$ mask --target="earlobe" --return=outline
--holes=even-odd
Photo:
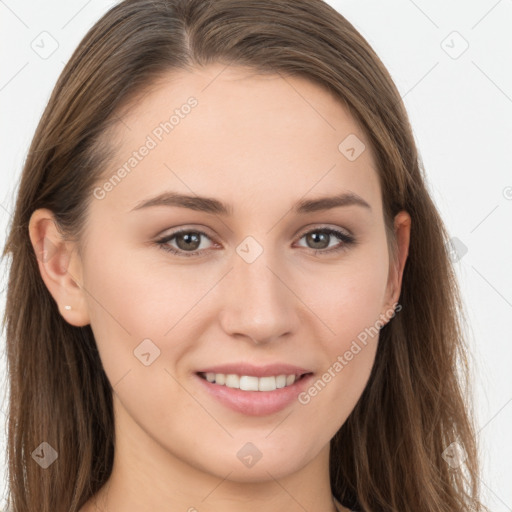
[[[83,326],[90,323],[83,288],[80,283],[81,275],[81,263],[76,253],[74,244],[65,240],[58,229],[52,212],[47,209],[38,209],[32,213],[28,226],[30,239],[34,250],[41,276],[50,293],[56,302],[62,317],[70,324],[76,326]]]

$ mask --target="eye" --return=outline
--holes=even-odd
[[[310,249],[314,249],[316,255],[326,255],[343,250],[347,250],[350,245],[356,244],[356,240],[354,236],[332,228],[317,228],[304,233],[299,239],[306,238],[307,242],[313,245]],[[334,235],[341,243],[339,243],[333,247],[329,248],[329,243]]]
[[[197,255],[201,252],[197,250],[201,244],[201,237],[209,238],[207,234],[199,230],[183,229],[170,234],[156,242],[164,250],[173,254],[187,257]],[[169,245],[169,242],[175,238],[178,246],[177,249]],[[192,252],[188,250],[192,248]]]
[[[308,249],[313,250],[315,255],[325,255],[348,249],[349,246],[355,244],[356,240],[354,236],[332,228],[316,228],[301,235],[300,239],[306,238],[307,243],[314,245]],[[199,255],[200,257],[206,251],[201,247],[201,237],[211,238],[204,232],[199,230],[185,229],[181,229],[170,234],[156,241],[157,245],[165,251],[179,256],[188,257]],[[329,248],[329,244],[333,236],[340,242],[333,247]],[[168,244],[175,239],[177,247]]]

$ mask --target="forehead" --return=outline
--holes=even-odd
[[[169,189],[184,193],[229,198],[231,203],[254,201],[295,200],[305,195],[323,195],[327,192],[340,192],[347,189],[374,203],[380,201],[380,190],[370,143],[366,135],[344,104],[329,91],[306,78],[280,74],[260,74],[250,69],[214,64],[203,68],[174,71],[162,77],[142,94],[126,115],[122,115],[111,138],[115,148],[115,157],[102,177],[102,184],[123,168],[121,183],[113,187],[104,204],[127,212],[144,197]]]

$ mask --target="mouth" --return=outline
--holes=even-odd
[[[250,391],[269,392],[292,386],[297,382],[312,374],[311,372],[298,373],[294,374],[283,374],[260,377],[252,375],[243,375],[208,372],[197,372],[198,376],[210,383],[213,384],[243,391]]]
[[[263,376],[229,373],[222,373],[201,371],[194,374],[202,394],[223,406],[237,413],[247,416],[264,416],[271,415],[298,404],[298,397],[311,383],[314,378],[313,372],[297,373],[279,373],[275,375],[268,374]]]

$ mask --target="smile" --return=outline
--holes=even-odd
[[[266,392],[273,391],[293,385],[296,380],[300,380],[304,375],[298,375],[292,374],[286,375],[284,374],[272,376],[259,377],[255,376],[217,373],[209,372],[205,373],[201,372],[199,376],[211,383],[245,391],[257,391]]]
[[[297,396],[307,388],[314,376],[311,372],[297,375],[291,374],[268,375],[259,377],[250,375],[229,374],[209,372],[196,372],[195,378],[203,391],[216,402],[238,413],[248,416],[263,416],[276,413],[298,403]]]

